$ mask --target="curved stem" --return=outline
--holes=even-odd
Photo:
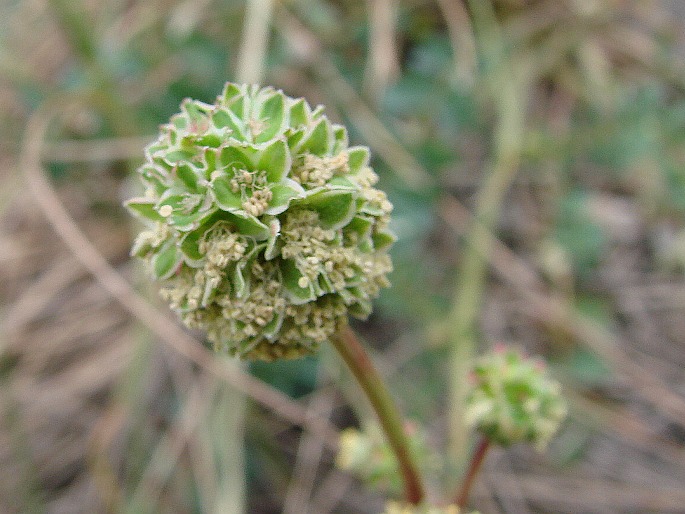
[[[402,419],[394,402],[385,385],[366,352],[349,326],[345,325],[332,339],[333,345],[353,374],[369,400],[379,419],[381,426],[398,461],[405,488],[405,498],[408,503],[415,504],[420,503],[424,496],[424,492],[419,473],[408,446]]]
[[[475,450],[470,462],[468,470],[458,494],[454,502],[461,510],[465,507],[468,500],[468,497],[475,478],[479,471],[485,456],[490,446],[490,441],[487,437],[483,437]]]

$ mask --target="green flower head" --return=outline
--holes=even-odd
[[[500,347],[479,360],[474,367],[472,373],[473,384],[467,398],[466,420],[468,424],[474,427],[495,443],[505,446],[518,442],[530,442],[543,449],[556,432],[567,413],[567,406],[560,390],[560,384],[547,376],[545,364],[541,359],[523,357],[517,350]]]
[[[396,456],[391,448],[379,426],[371,423],[360,430],[353,428],[344,429],[340,434],[339,449],[335,462],[339,468],[354,474],[367,486],[392,495],[401,494],[403,484]],[[426,434],[420,426],[413,422],[407,422],[404,427],[410,453],[422,470],[433,472],[438,468],[438,460],[429,447]]]
[[[468,514],[461,511],[458,506],[453,504],[441,507],[425,505],[413,505],[390,501],[386,504],[385,511],[381,514],[461,514]],[[475,511],[469,514],[479,514]]]
[[[144,197],[128,200],[127,207],[150,226],[135,241],[132,254],[146,260],[154,277],[161,282],[161,293],[187,326],[205,331],[217,350],[252,359],[295,358],[312,352],[344,323],[348,314],[363,318],[371,312],[371,301],[388,282],[386,276],[393,268],[387,251],[394,239],[387,227],[392,206],[383,192],[373,187],[378,178],[369,165],[368,148],[349,146],[345,127],[331,123],[320,106],[313,110],[305,100],[290,98],[278,90],[228,83],[213,105],[187,99],[168,124],[162,125],[159,138],[146,148],[145,163],[137,170],[146,189]]]

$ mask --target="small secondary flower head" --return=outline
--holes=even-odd
[[[373,187],[378,178],[369,165],[368,148],[349,146],[345,127],[331,123],[320,106],[313,110],[305,100],[290,98],[278,90],[228,83],[213,105],[187,99],[169,123],[162,126],[158,139],[146,148],[145,161],[138,171],[146,189],[145,196],[127,201],[127,207],[150,226],[138,236],[131,253],[145,260],[156,278],[162,283],[161,294],[189,327],[202,329],[218,351],[253,359],[295,358],[312,352],[344,323],[348,314],[365,318],[380,288],[389,286],[386,275],[393,269],[387,251],[395,238],[387,229],[392,206],[383,192]]]
[[[441,507],[422,505],[413,505],[396,502],[389,502],[386,504],[385,511],[381,514],[460,514],[461,511],[458,506],[453,504]],[[479,514],[475,511],[469,514]]]
[[[344,429],[340,434],[339,449],[335,463],[341,469],[354,474],[366,485],[388,494],[399,494],[402,490],[402,481],[396,456],[387,441],[378,425],[374,424],[369,424],[362,430],[351,428]],[[414,458],[421,468],[437,468],[437,458],[431,454],[426,435],[419,425],[410,422],[405,424],[405,432],[409,445],[409,450]]]
[[[517,442],[530,442],[543,449],[556,432],[567,413],[566,403],[561,394],[559,383],[547,376],[545,364],[541,359],[526,358],[514,349],[499,348],[477,361],[472,373],[473,384],[467,398],[466,420],[469,425],[474,427],[492,441],[503,446],[508,446]]]

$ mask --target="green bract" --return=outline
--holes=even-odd
[[[276,90],[228,83],[213,105],[187,99],[169,123],[162,126],[158,139],[146,148],[145,163],[137,170],[146,188],[145,196],[127,201],[126,206],[150,226],[136,238],[132,253],[148,262],[154,276],[162,282],[161,294],[189,327],[203,329],[216,349],[244,357],[268,360],[297,357],[311,352],[329,338],[349,314],[362,318],[371,312],[371,301],[387,283],[386,275],[392,268],[387,249],[395,239],[387,229],[391,207],[384,193],[373,187],[378,178],[369,166],[369,153],[366,147],[349,147],[346,129],[329,121],[320,107],[312,109],[305,100],[291,98]]]
[[[518,442],[532,442],[541,450],[556,432],[567,413],[566,403],[561,394],[559,383],[548,377],[543,360],[531,358],[525,358],[515,350],[501,348],[481,358],[474,367],[472,376],[473,384],[467,399],[466,419],[468,424],[475,427],[493,442],[505,446]]]

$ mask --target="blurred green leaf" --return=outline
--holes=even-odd
[[[555,237],[561,246],[567,250],[568,254],[573,260],[575,270],[582,278],[588,278],[599,262],[605,246],[605,238],[600,226],[591,219],[588,214],[588,198],[585,192],[577,190],[571,192],[565,197],[561,199],[562,202],[555,229]]]

